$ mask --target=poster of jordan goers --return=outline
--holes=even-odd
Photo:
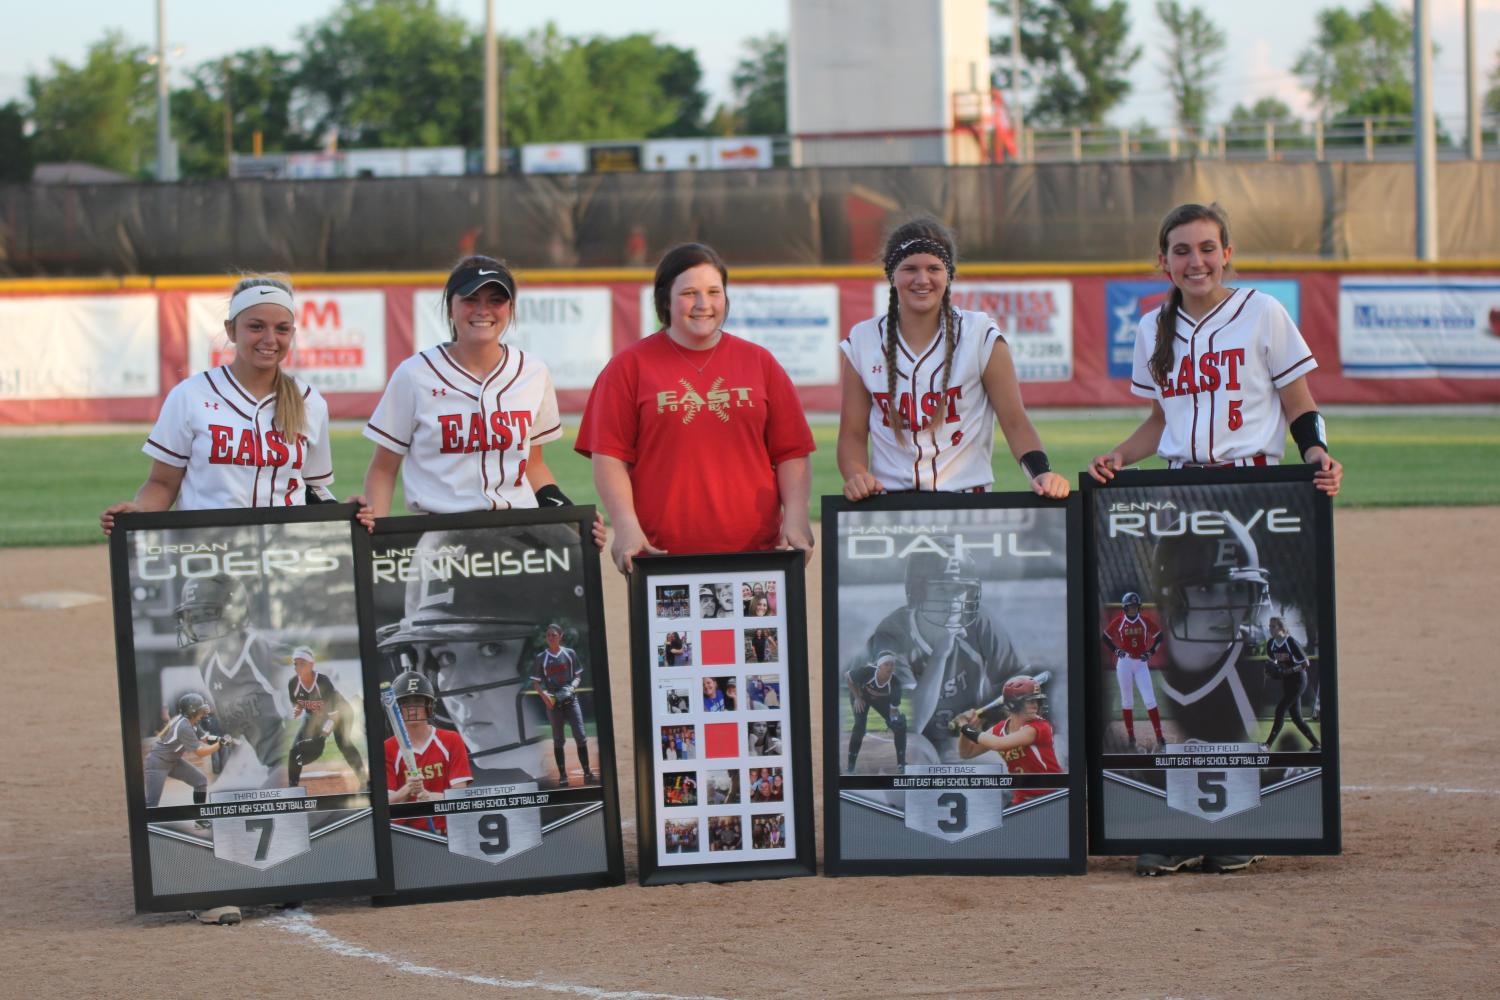
[[[1310,465],[1276,467],[1125,472],[1103,487],[1085,475],[1087,583],[1085,602],[1089,691],[1090,851],[1097,854],[1233,855],[1338,853],[1340,845],[1332,516],[1330,499],[1313,487]]]
[[[161,911],[371,894],[391,885],[382,795],[371,796],[371,734],[376,718],[371,674],[361,653],[360,622],[369,616],[369,596],[359,574],[368,550],[368,535],[354,528],[352,505],[319,506],[120,515],[110,541],[128,807],[137,911]]]
[[[824,665],[823,669],[825,868],[831,874],[1081,874],[1085,868],[1082,655],[1077,629],[1081,594],[1081,502],[1075,497],[1060,503],[1027,494],[918,493],[876,496],[856,503],[824,496]]]
[[[804,554],[795,550],[731,554],[638,557],[631,582],[632,671],[640,880],[643,885],[815,875],[805,609]]]
[[[381,713],[378,772],[388,795],[395,893],[376,902],[408,902],[620,884],[623,876],[599,557],[590,535],[594,507],[571,507],[380,519],[374,531],[370,561],[374,608],[373,655],[378,663]]]

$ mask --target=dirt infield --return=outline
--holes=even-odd
[[[638,887],[386,909],[355,903],[313,903],[299,911],[256,910],[237,928],[206,928],[177,915],[133,915],[109,603],[48,611],[23,609],[18,601],[35,592],[73,590],[108,596],[105,549],[0,550],[0,627],[5,637],[3,702],[18,731],[0,766],[0,967],[0,996],[284,996],[292,997],[625,996],[989,996],[1007,992],[1132,997],[1493,995],[1494,945],[1500,938],[1500,670],[1490,618],[1500,507],[1337,513],[1345,853],[1338,858],[1273,859],[1246,874],[1137,879],[1125,858],[1094,859],[1085,878],[814,879],[645,889]],[[617,734],[630,734],[624,586],[611,571],[606,581]],[[633,779],[621,752],[627,864],[634,880]],[[820,621],[815,578],[810,622]]]

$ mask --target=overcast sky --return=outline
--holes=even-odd
[[[502,31],[525,31],[553,19],[564,34],[652,32],[662,41],[697,50],[712,102],[729,99],[729,78],[745,38],[786,29],[788,0],[550,0],[546,3],[495,0]],[[1211,117],[1222,120],[1232,106],[1274,94],[1304,114],[1307,100],[1289,69],[1313,35],[1316,10],[1335,5],[1357,10],[1366,4],[1325,0],[1197,0],[1231,37]],[[88,46],[110,28],[120,29],[132,42],[155,45],[155,0],[7,0],[0,42],[0,101],[23,96],[26,74],[45,72],[52,58],[79,64]],[[168,42],[183,48],[179,63],[187,67],[244,48],[264,45],[287,50],[297,48],[299,29],[328,15],[338,0],[263,0],[239,9],[200,0],[167,0]],[[1160,30],[1151,0],[1130,0],[1133,38],[1147,50],[1132,73],[1133,92],[1110,117],[1114,124],[1129,125],[1143,118],[1159,125],[1171,123],[1170,103],[1161,80]],[[1460,120],[1464,110],[1463,0],[1430,0],[1439,52],[1434,62],[1436,107],[1440,115]],[[1476,0],[1477,41],[1484,88],[1500,57],[1500,0]],[[484,0],[440,0],[440,7],[482,24]],[[1410,0],[1393,5],[1410,9]]]

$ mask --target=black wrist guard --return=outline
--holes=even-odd
[[[1291,435],[1298,449],[1299,457],[1304,457],[1309,449],[1316,446],[1328,451],[1326,436],[1326,426],[1322,416],[1316,409],[1300,415],[1290,426]]]
[[[534,492],[540,507],[559,507],[572,505],[572,501],[564,495],[557,485],[555,483],[545,485]]]
[[[973,742],[977,742],[981,731],[976,727],[972,725],[965,725],[960,728],[960,733],[966,738]]]
[[[1049,462],[1046,453],[1041,450],[1034,450],[1024,454],[1019,461],[1029,478],[1033,480],[1044,473],[1051,471]]]

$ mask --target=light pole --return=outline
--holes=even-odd
[[[1416,129],[1416,250],[1419,261],[1434,261],[1438,260],[1435,123],[1433,118],[1431,13],[1429,0],[1414,0],[1415,103]]]
[[[156,145],[157,181],[172,182],[178,179],[177,161],[170,131],[170,115],[164,5],[165,0],[156,0],[156,25],[157,43],[156,58],[157,80],[157,136]]]
[[[486,0],[484,51],[484,85],[483,118],[484,174],[495,176],[500,170],[499,113],[499,81],[498,48],[494,22],[494,0]]]

